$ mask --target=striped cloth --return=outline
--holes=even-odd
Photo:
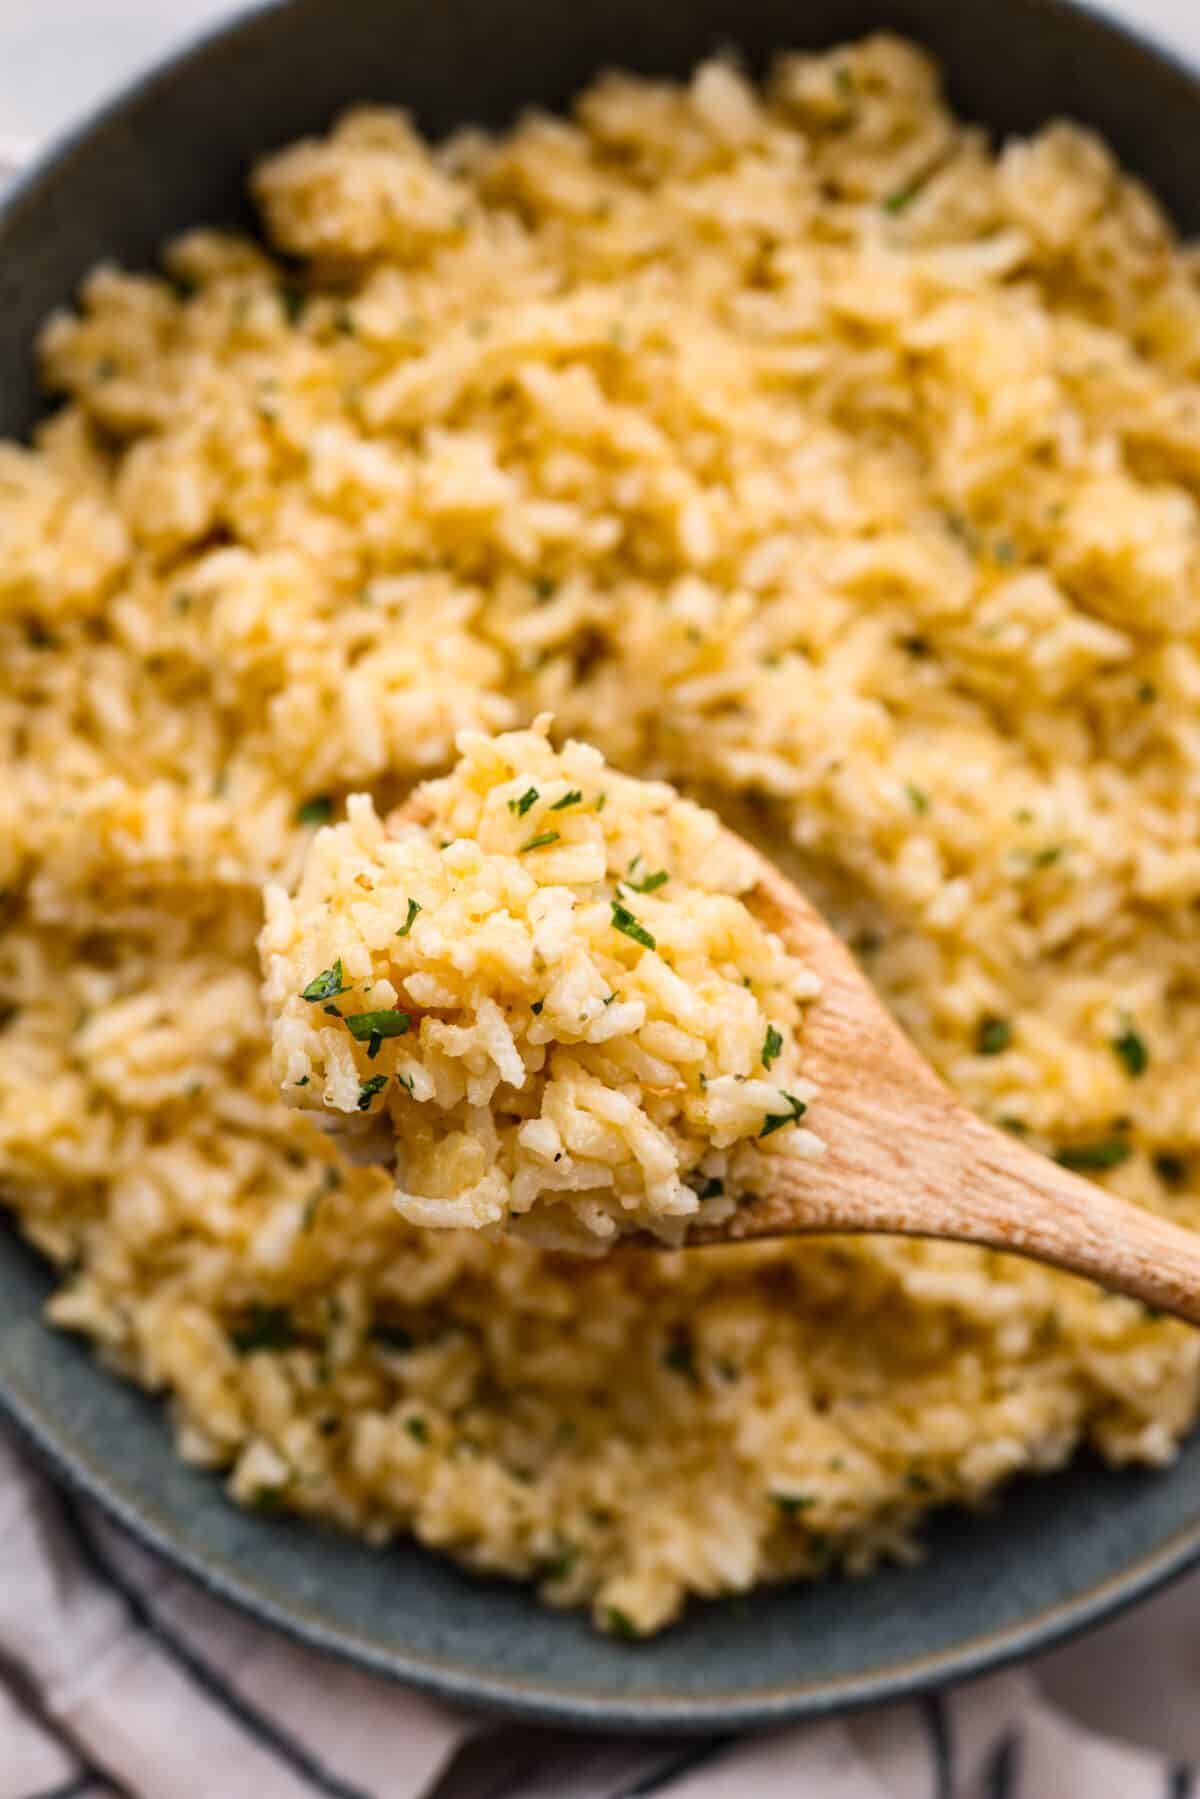
[[[967,1799],[1200,1799],[1192,1765],[1093,1733],[1050,1702],[1030,1671],[1007,1673],[928,1699],[757,1736],[679,1742],[586,1736],[486,1721],[348,1667],[251,1621],[145,1551],[88,1505],[54,1489],[7,1434],[0,1430],[0,1799],[504,1799]],[[1143,1612],[1131,1652],[1107,1640],[1132,1628],[1134,1620],[1060,1655],[1056,1685],[1083,1689],[1095,1710],[1121,1720],[1132,1690],[1148,1701],[1127,1726],[1152,1739],[1165,1692],[1172,1691],[1178,1718],[1194,1715],[1200,1657],[1200,1585],[1194,1579],[1175,1592],[1173,1634]]]

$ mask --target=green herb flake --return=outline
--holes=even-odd
[[[371,1341],[386,1350],[396,1353],[408,1353],[414,1346],[414,1341],[410,1331],[401,1326],[382,1321],[373,1322],[368,1334]]]
[[[635,1625],[627,1613],[613,1606],[606,1606],[602,1615],[605,1626],[611,1634],[625,1640],[636,1640],[639,1634]]]
[[[524,817],[536,802],[539,797],[539,790],[535,787],[530,787],[516,799],[508,799],[507,804],[509,811],[519,817]]]
[[[420,1416],[410,1416],[404,1420],[404,1427],[408,1435],[416,1442],[423,1445],[428,1443],[430,1439],[429,1425],[426,1419]]]
[[[303,826],[320,826],[328,824],[332,819],[334,807],[332,798],[327,795],[317,795],[303,802],[298,808],[296,814],[296,822]]]
[[[551,600],[557,591],[558,583],[551,577],[543,575],[533,577],[532,584],[538,604],[544,604]]]
[[[331,967],[318,974],[302,991],[300,997],[310,1003],[325,1001],[350,989],[343,983],[343,964],[339,957]]]
[[[356,327],[353,315],[348,305],[342,304],[337,309],[334,316],[334,326],[337,333],[344,336],[354,336],[356,332]]]
[[[298,323],[303,313],[306,302],[306,296],[303,290],[291,284],[280,284],[278,294],[287,322],[292,325]]]
[[[285,1307],[253,1305],[242,1321],[229,1329],[230,1341],[238,1354],[245,1355],[261,1351],[281,1351],[294,1346],[298,1340],[289,1311]]]
[[[581,790],[572,789],[548,808],[552,812],[563,811],[582,802],[583,796]]]
[[[1063,852],[1062,846],[1048,846],[1036,852],[1031,859],[1034,869],[1043,869],[1048,868],[1056,864],[1062,856]]]
[[[788,1113],[771,1113],[766,1115],[758,1135],[760,1139],[767,1137],[779,1130],[799,1121],[807,1110],[807,1105],[788,1092],[780,1090],[781,1096],[789,1107]]]
[[[414,921],[423,908],[420,903],[410,897],[407,902],[407,914],[405,922],[395,933],[395,937],[402,938],[407,937],[411,931]]]
[[[903,213],[917,197],[924,183],[916,182],[893,190],[885,196],[881,202],[881,209],[890,216],[897,216]]]
[[[1154,683],[1144,679],[1137,686],[1137,698],[1140,703],[1145,705],[1152,704],[1158,697],[1158,690]]]
[[[647,949],[657,950],[656,938],[638,921],[634,915],[617,900],[611,901],[613,927],[620,932]]]
[[[1006,1019],[992,1015],[986,1015],[979,1020],[976,1032],[975,1043],[976,1052],[982,1056],[993,1056],[1001,1054],[1011,1046],[1013,1035],[1012,1024]]]
[[[1054,1159],[1061,1165],[1069,1169],[1082,1172],[1106,1170],[1117,1166],[1129,1159],[1133,1149],[1128,1143],[1118,1138],[1110,1138],[1074,1145],[1065,1146],[1056,1151]]]
[[[552,845],[560,840],[561,835],[556,829],[536,835],[520,847],[519,853],[523,854]]]
[[[689,1334],[685,1332],[677,1332],[661,1355],[661,1361],[666,1368],[683,1378],[690,1379],[695,1378],[695,1354],[693,1342]]]
[[[561,1546],[549,1560],[542,1564],[538,1571],[541,1578],[553,1582],[561,1581],[569,1575],[578,1559],[580,1552],[579,1545],[564,1541]]]
[[[813,1496],[806,1494],[771,1492],[770,1499],[787,1521],[792,1521],[815,1503]]]
[[[921,1494],[931,1494],[934,1490],[934,1484],[928,1476],[919,1470],[913,1469],[906,1474],[904,1484],[910,1491]]]
[[[833,76],[834,85],[838,94],[844,98],[848,98],[856,94],[856,86],[854,74],[850,67],[844,64],[839,64],[834,67]]]
[[[930,800],[928,795],[924,790],[912,783],[905,783],[905,791],[913,811],[920,816],[928,813],[930,808]]]
[[[764,1068],[769,1070],[774,1060],[778,1058],[782,1051],[783,1045],[783,1038],[780,1032],[772,1025],[768,1025],[761,1052],[761,1061]]]
[[[1145,1040],[1135,1027],[1131,1019],[1127,1017],[1122,1020],[1122,1030],[1112,1041],[1113,1052],[1123,1064],[1131,1078],[1137,1078],[1144,1074],[1149,1066],[1150,1054]]]
[[[540,1016],[544,1008],[544,1001],[540,1000],[531,1003],[531,1013],[535,1016]]]
[[[361,1111],[369,1110],[373,1097],[386,1085],[387,1075],[379,1074],[360,1082],[359,1095],[356,1108]]]
[[[373,1059],[378,1055],[383,1039],[398,1037],[407,1033],[411,1024],[411,1015],[396,1008],[386,1008],[346,1017],[344,1021],[355,1041],[368,1042],[368,1058]],[[360,1095],[359,1109],[366,1109]]]
[[[667,883],[669,879],[669,873],[665,869],[648,874],[639,880],[629,880],[625,883],[634,891],[640,894],[648,894],[657,890]]]
[[[179,590],[174,595],[172,599],[173,610],[180,615],[186,614],[191,608],[193,604],[193,595],[185,590]]]

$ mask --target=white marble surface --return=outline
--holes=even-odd
[[[0,0],[0,165],[70,123],[104,93],[178,42],[238,8],[226,0]],[[1167,1594],[1073,1645],[1042,1659],[1038,1670],[1047,1689],[1067,1709],[1097,1729],[1144,1742],[1177,1755],[1200,1757],[1200,1574],[1175,1586]],[[1092,0],[1099,8],[1134,21],[1147,33],[1200,60],[1200,0]],[[963,0],[970,4],[998,4],[1001,0]]]

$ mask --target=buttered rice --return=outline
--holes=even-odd
[[[881,36],[822,56],[782,56],[762,89],[721,61],[681,85],[608,75],[583,94],[570,121],[533,114],[500,139],[465,130],[431,151],[399,114],[365,109],[261,165],[252,182],[270,247],[202,230],[169,247],[164,277],[98,270],[42,337],[45,380],[64,400],[28,448],[0,447],[3,709],[0,1165],[7,1204],[62,1277],[49,1315],[169,1402],[182,1456],[225,1473],[235,1498],[331,1520],[380,1544],[400,1530],[477,1568],[522,1576],[621,1635],[656,1630],[695,1595],[907,1554],[930,1506],[978,1502],[1018,1471],[1055,1469],[1088,1442],[1114,1462],[1166,1463],[1195,1416],[1200,1338],[1078,1281],[995,1253],[884,1238],[582,1259],[399,1218],[387,1172],[351,1168],[274,1086],[255,953],[265,881],[293,886],[314,831],[365,792],[383,817],[417,781],[448,768],[459,731],[510,731],[545,711],[627,773],[669,779],[722,812],[795,872],[848,937],[916,1043],[977,1109],[1136,1201],[1200,1224],[1200,534],[1200,265],[1095,136],[1064,122],[1000,147],[950,116],[923,55]]]
[[[714,818],[667,787],[615,773],[592,747],[573,742],[555,753],[544,717],[531,732],[461,735],[455,769],[413,796],[418,817],[385,831],[367,795],[349,797],[349,822],[317,832],[295,897],[269,887],[261,949],[275,1073],[287,1103],[318,1114],[397,1164],[396,1205],[409,1223],[434,1228],[511,1226],[545,1247],[604,1250],[620,1232],[643,1229],[676,1246],[694,1222],[725,1219],[768,1159],[812,1155],[822,1148],[804,1120],[814,1088],[801,1076],[796,1037],[818,982],[750,911],[756,858]]]

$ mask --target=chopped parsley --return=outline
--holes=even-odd
[[[544,1007],[544,1001],[540,1000],[531,1003],[531,1013],[535,1016],[540,1016]]]
[[[240,1323],[229,1329],[230,1340],[238,1354],[245,1355],[264,1350],[282,1350],[294,1346],[298,1339],[288,1310],[282,1307],[254,1304]]]
[[[604,1610],[603,1617],[607,1628],[613,1635],[628,1640],[635,1640],[639,1633],[627,1613],[613,1606],[606,1606]]]
[[[918,1469],[912,1469],[905,1476],[905,1486],[911,1491],[923,1494],[931,1493],[934,1489],[933,1483],[929,1477]]]
[[[783,1038],[780,1032],[772,1025],[768,1025],[761,1053],[762,1066],[766,1069],[770,1069],[772,1063],[781,1054],[783,1046]]]
[[[771,1492],[770,1498],[786,1520],[792,1521],[815,1503],[813,1496],[805,1494],[794,1494],[778,1492]]]
[[[386,1084],[387,1078],[385,1074],[379,1074],[361,1082],[357,1104],[357,1110],[364,1111],[369,1109],[373,1098],[379,1093]]]
[[[698,1198],[703,1201],[722,1196],[724,1192],[724,1182],[720,1178],[709,1177],[698,1191]]]
[[[415,919],[422,909],[421,903],[410,897],[407,903],[407,916],[404,924],[395,932],[395,936],[401,938],[405,937],[410,933]]]
[[[885,196],[881,202],[881,209],[889,215],[896,216],[904,212],[922,190],[923,182],[914,182],[894,190]]]
[[[421,1444],[427,1444],[430,1436],[428,1422],[422,1416],[409,1416],[403,1424],[406,1431],[413,1440]]]
[[[976,1052],[983,1056],[993,1056],[1001,1054],[1011,1046],[1013,1034],[1012,1026],[1009,1020],[993,1015],[986,1015],[980,1019],[977,1027],[975,1043]]]
[[[518,817],[524,817],[536,802],[539,797],[539,790],[535,787],[530,787],[516,799],[507,800],[508,809]]]
[[[911,783],[905,783],[905,791],[914,812],[920,815],[927,814],[930,808],[930,800],[928,794],[921,788]]]
[[[414,1340],[410,1331],[401,1326],[383,1321],[373,1322],[368,1333],[370,1340],[385,1349],[398,1353],[406,1353],[414,1347]]]
[[[339,957],[331,967],[319,973],[302,991],[300,997],[310,1003],[328,1000],[339,994],[350,990],[343,982],[343,964]]]
[[[1158,698],[1158,690],[1154,683],[1144,680],[1138,683],[1137,694],[1138,701],[1142,704],[1151,704]]]
[[[1036,852],[1032,858],[1032,866],[1037,869],[1047,868],[1058,862],[1063,853],[1062,846],[1049,846]]]
[[[539,603],[545,603],[554,597],[558,584],[553,578],[545,575],[539,575],[533,578],[532,584]]]
[[[408,1032],[411,1022],[411,1015],[396,1008],[386,1008],[346,1017],[344,1021],[356,1041],[368,1041],[368,1058],[373,1060],[378,1053],[383,1039],[401,1036]]]
[[[669,873],[663,869],[646,875],[640,880],[627,879],[626,883],[632,890],[642,894],[652,893],[666,884],[669,879]]]
[[[789,1109],[788,1113],[770,1113],[766,1115],[758,1136],[762,1139],[791,1124],[798,1122],[804,1116],[808,1105],[784,1090],[779,1090]]]
[[[397,1072],[395,1077],[398,1084],[400,1084],[410,1095],[414,1095],[414,1082],[411,1074],[404,1074]]]
[[[549,810],[553,812],[561,811],[578,804],[582,802],[583,796],[581,790],[572,789],[551,805]]]
[[[557,1553],[540,1567],[539,1572],[541,1578],[552,1581],[563,1580],[571,1571],[579,1557],[580,1551],[578,1545],[564,1541]]]
[[[617,900],[611,902],[612,912],[612,923],[615,929],[646,948],[654,951],[657,947],[656,938],[638,921],[634,915]]]
[[[685,1330],[675,1334],[669,1344],[662,1352],[661,1361],[666,1368],[684,1378],[692,1380],[695,1376],[695,1354],[692,1339]]]
[[[1131,1146],[1120,1138],[1110,1138],[1060,1148],[1053,1157],[1059,1164],[1069,1169],[1079,1171],[1094,1171],[1110,1169],[1126,1161],[1132,1153]]]
[[[333,815],[333,799],[327,795],[316,795],[304,802],[297,808],[296,819],[298,824],[306,826],[321,826],[329,823]]]
[[[520,847],[519,853],[522,854],[552,845],[560,840],[560,834],[556,829],[536,835]]]
[[[1137,1078],[1144,1074],[1149,1065],[1150,1057],[1146,1042],[1127,1016],[1123,1021],[1122,1030],[1112,1041],[1113,1052],[1124,1065],[1131,1078]]]
[[[281,284],[278,291],[281,304],[286,318],[289,324],[296,324],[302,315],[306,301],[306,294],[299,288],[290,284]]]

